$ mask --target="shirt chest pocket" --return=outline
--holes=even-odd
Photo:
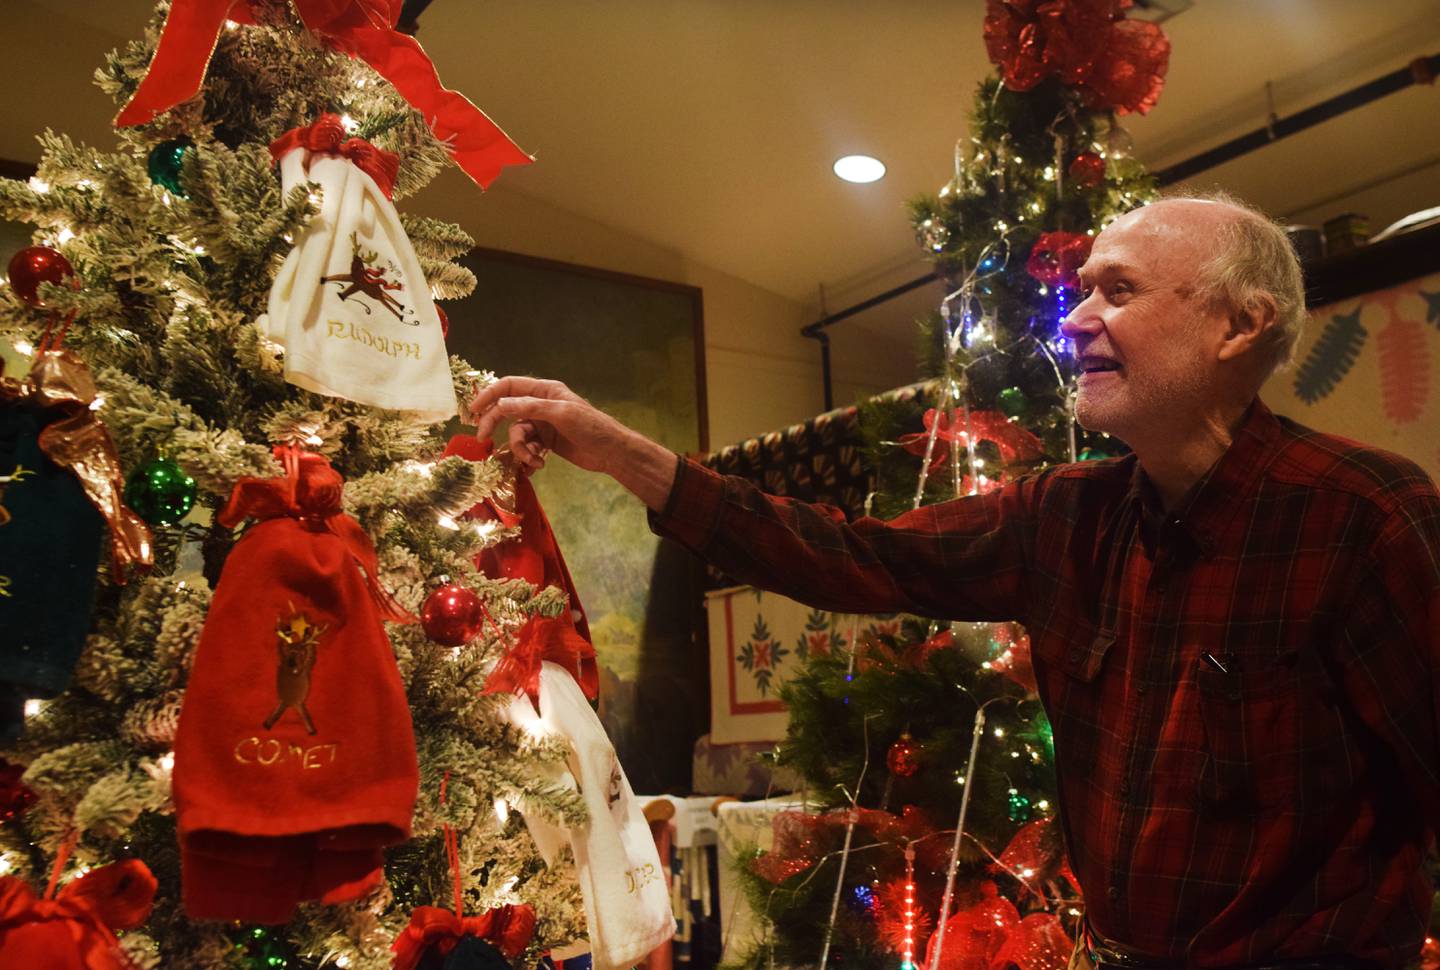
[[[1112,666],[1116,638],[1112,633],[1101,631],[1091,636],[1072,640],[1060,655],[1050,678],[1050,691],[1046,700],[1047,712],[1052,722],[1057,762],[1065,764],[1067,770],[1089,773],[1096,767],[1100,754],[1098,725],[1105,723],[1104,693],[1108,678],[1103,675],[1108,666]]]
[[[1339,716],[1321,701],[1324,691],[1313,675],[1303,671],[1294,654],[1253,669],[1220,670],[1203,663],[1197,668],[1197,684],[1206,755],[1199,781],[1201,802],[1221,815],[1262,811],[1296,811],[1333,798],[1342,784],[1345,741]]]

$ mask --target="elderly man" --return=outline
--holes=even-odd
[[[1073,868],[1085,892],[1087,931],[1074,963],[1148,967],[1402,967],[1420,953],[1433,892],[1422,863],[1440,821],[1440,504],[1435,486],[1412,461],[1278,419],[1256,396],[1266,377],[1292,355],[1304,314],[1299,268],[1282,232],[1265,217],[1230,200],[1172,199],[1132,211],[1102,231],[1082,272],[1084,299],[1063,324],[1081,367],[1075,413],[1085,427],[1112,433],[1134,449],[1126,458],[1050,468],[993,492],[923,508],[893,520],[844,523],[824,509],[764,495],[742,480],[717,476],[630,431],[555,382],[508,377],[478,395],[472,406],[481,435],[509,417],[512,450],[532,469],[550,452],[616,478],[652,509],[652,526],[738,578],[822,608],[854,612],[905,611],[936,618],[1023,621],[1029,631],[1041,697],[1053,723],[1060,811]]]

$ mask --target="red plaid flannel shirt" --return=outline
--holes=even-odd
[[[1423,470],[1404,458],[1307,429],[1273,414],[1257,399],[1227,452],[1168,517],[1134,457],[1053,467],[992,492],[919,509],[887,522],[866,518],[847,524],[838,510],[764,495],[753,486],[682,460],[667,507],[651,524],[737,578],[823,609],[975,620],[1020,619],[1028,628],[1041,697],[1053,723],[1060,813],[1090,923],[1100,935],[1141,956],[1178,965],[1223,966],[1320,955],[1349,955],[1396,968],[1417,957],[1430,913],[1433,889],[1421,863],[1440,821],[1440,495]]]

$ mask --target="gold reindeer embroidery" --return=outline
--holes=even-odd
[[[17,464],[14,470],[8,475],[0,476],[0,527],[8,524],[11,520],[11,514],[4,506],[3,501],[5,486],[11,483],[20,481],[35,474],[35,470],[25,468],[21,465]]]
[[[274,726],[287,708],[294,707],[300,715],[310,735],[318,733],[306,704],[310,687],[311,673],[316,661],[318,642],[328,628],[314,626],[303,613],[297,611],[279,621],[276,628],[278,659],[276,684],[279,701],[278,706],[264,723],[264,728],[268,730]]]

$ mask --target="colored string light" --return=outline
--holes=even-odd
[[[902,917],[904,931],[901,970],[918,970],[914,961],[915,935],[915,898],[916,888],[914,880],[914,867],[915,851],[912,843],[907,842],[905,848],[905,858],[906,868]]]

